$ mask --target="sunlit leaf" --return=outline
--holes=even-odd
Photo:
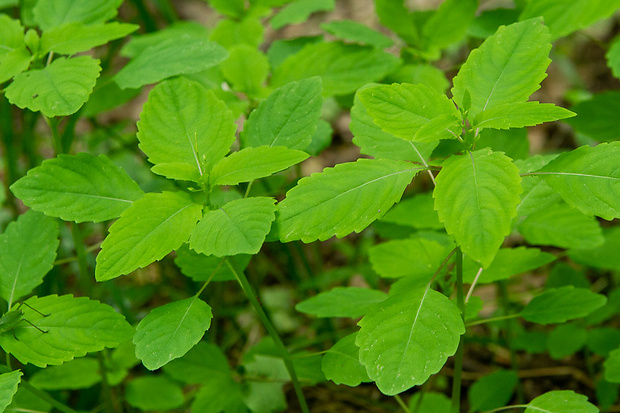
[[[560,288],[550,289],[532,299],[525,308],[521,311],[520,315],[528,321],[540,324],[549,324],[562,323],[572,319],[584,317],[605,304],[608,299],[603,295],[592,292],[588,289],[578,288],[571,286],[566,286]]]
[[[551,391],[537,397],[529,403],[524,413],[539,413],[543,412],[548,413],[598,413],[599,409],[587,401],[588,399],[586,396],[578,394],[572,391]]]
[[[359,362],[359,348],[354,344],[358,333],[353,333],[341,339],[326,352],[322,360],[322,371],[324,372],[326,379],[330,380],[337,384],[344,384],[348,386],[355,387],[364,382],[370,382],[371,380],[366,372],[365,367]]]
[[[138,25],[119,23],[116,22],[104,24],[86,25],[82,23],[74,22],[57,26],[43,33],[41,37],[41,54],[52,52],[71,55],[80,52],[87,51],[93,48],[107,43],[112,40],[124,37],[138,29]]]
[[[296,305],[295,309],[300,312],[317,316],[318,317],[343,317],[354,318],[362,316],[374,305],[385,300],[388,296],[384,292],[367,288],[351,287],[337,287],[329,291],[323,292],[315,296],[303,301]]]
[[[9,404],[11,404],[13,397],[17,391],[19,383],[21,382],[21,376],[24,374],[20,371],[12,371],[4,374],[0,374],[0,411],[4,411]]]
[[[45,31],[58,26],[69,23],[74,23],[93,24],[102,23],[116,16],[117,11],[123,0],[101,0],[94,2],[91,0],[38,0],[33,10],[35,20],[41,29]]]

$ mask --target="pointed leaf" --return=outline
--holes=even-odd
[[[124,317],[108,305],[83,297],[49,295],[44,297],[32,297],[24,302],[36,310],[23,306],[19,309],[23,312],[23,318],[47,333],[43,333],[27,323],[22,322],[14,330],[0,334],[0,344],[4,350],[12,354],[22,363],[31,363],[39,367],[50,365],[58,365],[77,357],[82,357],[88,352],[101,351],[104,347],[113,348],[130,339],[133,334],[133,328],[126,322]]]
[[[336,37],[356,43],[364,45],[368,45],[378,49],[384,49],[393,45],[394,41],[384,34],[369,27],[361,23],[351,20],[337,20],[323,23],[320,25],[321,29],[332,34]]]
[[[358,323],[361,328],[357,335],[356,344],[360,349],[360,361],[365,367],[370,378],[375,381],[380,391],[387,395],[395,395],[424,382],[443,367],[448,357],[456,352],[461,335],[466,331],[457,307],[442,294],[430,289],[421,288],[393,296],[374,307]]]
[[[375,123],[384,131],[405,140],[413,140],[419,142],[430,141],[430,139],[415,139],[417,132],[436,118],[445,115],[439,125],[431,124],[440,131],[434,138],[441,139],[452,139],[458,136],[460,126],[457,118],[458,112],[454,105],[447,97],[424,85],[400,84],[391,85],[380,85],[366,88],[358,92],[362,104]]]
[[[33,111],[41,111],[46,117],[65,116],[75,113],[87,100],[92,91],[101,70],[99,61],[88,56],[81,56],[70,59],[59,58],[43,69],[31,70],[18,74],[6,89],[6,96],[11,103],[23,109],[27,108]]]
[[[306,21],[311,14],[320,11],[329,11],[334,9],[335,5],[335,0],[293,0],[269,21],[274,30],[277,30],[290,24],[300,23]]]
[[[301,302],[296,305],[295,309],[300,312],[317,316],[318,317],[340,317],[355,318],[363,316],[369,308],[378,303],[384,301],[388,295],[381,291],[366,288],[352,287],[337,287],[327,292],[324,292]]]
[[[34,16],[37,23],[42,30],[46,31],[54,27],[69,23],[79,22],[85,24],[93,24],[102,23],[116,16],[117,11],[123,0],[101,0],[94,2],[91,0],[38,0],[33,10]]]
[[[104,241],[100,252],[97,257],[97,265],[95,271],[97,281],[105,281],[133,271],[146,266],[160,259],[186,242],[191,232],[201,215],[202,206],[192,203],[190,197],[182,193],[176,192],[148,193],[127,209],[115,223],[109,228],[109,234]]]
[[[570,286],[566,286],[560,288],[550,289],[532,299],[520,314],[525,320],[539,324],[548,324],[563,323],[569,320],[584,317],[605,304],[607,299],[604,295],[595,293],[587,289]]]
[[[176,380],[189,384],[208,384],[229,379],[232,379],[232,373],[225,355],[221,349],[216,345],[201,340],[200,342],[180,358],[173,360],[163,367],[164,372]]]
[[[413,197],[402,200],[392,208],[388,212],[380,221],[390,223],[411,227],[418,229],[443,229],[443,224],[439,221],[437,213],[434,209],[434,201],[431,193],[415,194]]]
[[[18,390],[18,386],[21,381],[21,376],[24,374],[20,371],[12,371],[4,374],[0,374],[0,411],[4,412],[7,407],[11,404],[13,397]]]
[[[451,44],[464,38],[468,28],[476,13],[479,4],[478,0],[445,0],[439,7],[426,21],[422,29],[422,35],[426,48],[432,48],[443,49]]]
[[[148,48],[162,43],[168,40],[174,39],[178,42],[181,42],[188,38],[192,38],[208,40],[208,29],[200,23],[193,21],[184,20],[178,21],[158,31],[132,37],[129,42],[124,45],[119,54],[124,57],[132,58],[138,55]]]
[[[234,274],[226,264],[223,257],[219,257],[201,254],[191,250],[187,244],[183,244],[180,248],[176,250],[176,256],[175,263],[180,269],[183,274],[198,282],[203,281],[228,281],[236,279]],[[233,266],[240,271],[244,271],[252,257],[249,255],[241,254],[229,258]]]
[[[406,187],[421,168],[414,165],[400,161],[360,159],[352,163],[345,163],[301,179],[296,186],[288,192],[286,198],[278,204],[280,214],[278,219],[280,239],[284,242],[299,239],[305,242],[328,239],[333,236],[342,237],[353,232],[360,232],[375,220],[383,215],[402,195]]]
[[[274,198],[258,197],[246,198],[230,202],[219,209],[207,212],[191,233],[190,248],[198,252],[219,257],[241,254],[256,254],[260,249],[275,217],[275,202]]]
[[[552,104],[548,104],[531,101],[529,102],[516,102],[494,106],[479,113],[476,117],[474,123],[474,128],[488,128],[499,129],[520,128],[528,126],[534,126],[546,122],[550,122],[575,116],[576,114],[566,109]]]
[[[181,406],[184,401],[184,395],[181,386],[164,375],[146,376],[135,378],[128,383],[125,392],[125,396],[126,400],[130,405],[143,411],[164,411],[173,409]]]
[[[541,19],[533,19],[500,27],[494,35],[486,39],[480,47],[471,52],[466,62],[461,68],[458,74],[453,80],[454,84],[452,91],[455,100],[459,107],[463,107],[465,95],[469,94],[471,98],[471,106],[469,112],[470,119],[474,118],[481,112],[499,105],[520,102],[526,102],[532,93],[539,89],[541,81],[546,77],[546,70],[550,62],[548,55],[551,48],[549,29],[543,24]]]
[[[620,349],[617,349],[610,352],[607,358],[604,363],[604,376],[606,381],[613,383],[620,383]]]
[[[572,391],[550,391],[536,398],[529,403],[527,408],[524,413],[598,413],[599,409],[587,401],[588,399],[586,396],[578,394]]]
[[[358,333],[353,333],[341,339],[330,349],[325,354],[322,360],[321,366],[326,379],[332,381],[337,384],[344,384],[348,386],[355,387],[364,382],[368,382],[372,381],[368,376],[365,367],[359,362],[359,348],[354,344]]]
[[[56,220],[34,211],[30,210],[8,225],[5,231],[0,237],[0,296],[9,303],[14,303],[22,297],[31,293],[33,289],[43,281],[43,277],[52,269],[59,243],[59,229]]]
[[[26,48],[24,40],[24,29],[19,20],[15,20],[4,14],[0,14],[0,37],[2,46],[0,50],[0,83],[4,82],[27,69],[30,63],[32,57],[30,53]]]
[[[394,240],[372,246],[368,252],[370,262],[375,272],[382,276],[387,278],[406,277],[414,277],[421,280],[422,285],[430,281],[431,277],[446,257],[450,250],[443,245],[437,242],[428,239],[416,238],[417,239]]]
[[[470,406],[470,411],[487,411],[505,406],[510,400],[519,379],[516,372],[508,370],[498,370],[479,379],[471,385],[468,393],[468,397]]]
[[[440,221],[444,222],[447,232],[455,237],[457,243],[467,255],[479,262],[486,268],[491,264],[504,239],[510,232],[512,219],[516,214],[516,209],[520,199],[519,195],[521,191],[519,171],[509,158],[498,152],[494,153],[487,148],[473,152],[468,152],[461,156],[450,157],[443,165],[441,171],[437,176],[435,189],[433,195],[435,199],[435,208],[438,212]]]
[[[557,258],[552,254],[544,252],[536,248],[519,247],[515,248],[502,248],[498,252],[490,266],[481,273],[477,280],[478,285],[507,279],[515,275],[524,273],[535,269],[554,261]],[[465,259],[463,271],[463,276],[464,282],[471,283],[476,276],[480,267],[472,261]]]
[[[41,37],[41,45],[40,54],[45,54],[51,51],[56,53],[72,55],[80,52],[87,51],[95,47],[106,44],[110,41],[124,37],[137,30],[139,26],[131,24],[125,24],[116,22],[105,24],[86,25],[77,22],[57,26],[43,33]]]
[[[219,65],[222,75],[235,91],[240,91],[251,97],[255,97],[260,96],[270,70],[268,59],[262,52],[251,46],[243,44],[239,44],[229,49],[230,56]]]
[[[196,297],[186,299],[174,302],[158,307],[141,320],[137,327],[133,341],[136,346],[136,355],[149,370],[156,370],[172,360],[183,356],[196,344],[201,340],[205,332],[211,325],[212,314],[210,306]]]
[[[556,192],[557,190],[568,204],[589,216],[596,215],[608,220],[615,218],[620,218],[620,169],[616,167],[620,161],[620,142],[603,143],[595,147],[583,146],[572,151],[562,154],[534,174],[541,176]]]
[[[81,153],[74,155],[66,155],[62,154],[55,158],[44,161],[41,165],[30,170],[27,175],[11,185],[11,191],[28,206],[33,209],[64,220],[80,222],[89,221],[98,222],[116,218],[136,200],[143,196],[143,192],[127,173],[104,155],[94,156],[87,153]]]
[[[228,52],[217,43],[197,38],[188,38],[181,43],[176,39],[170,39],[147,48],[134,58],[115,75],[114,79],[121,88],[138,88],[144,85],[151,84],[176,75],[197,73],[217,65],[228,57]]]
[[[42,390],[75,390],[86,389],[93,386],[101,381],[101,376],[99,372],[100,367],[98,359],[88,357],[84,357],[56,366],[50,366],[33,374],[29,379],[29,383]]]
[[[310,143],[321,114],[322,100],[321,94],[322,90],[321,78],[316,77],[289,83],[273,91],[266,100],[260,103],[259,107],[251,113],[245,125],[240,137],[244,146],[258,147],[263,145],[276,146],[285,146],[291,149],[304,150]]]
[[[620,109],[620,93],[616,91],[608,91],[593,95],[590,99],[579,102],[570,109],[578,115],[565,121],[570,125],[578,132],[584,134],[593,139],[599,141],[616,141],[620,136],[620,119],[616,115]],[[619,50],[620,52],[620,42],[617,42]],[[620,76],[620,61],[618,75]]]
[[[280,146],[275,147],[265,146],[258,147],[249,147],[233,153],[218,162],[214,167],[210,176],[210,181],[211,185],[236,185],[242,182],[249,182],[253,180],[269,176],[275,173],[286,169],[308,158],[308,154],[304,152],[290,149]]]

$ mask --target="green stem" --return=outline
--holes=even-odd
[[[52,118],[44,117],[45,120],[52,133],[53,139],[53,145],[56,155],[64,153],[62,143],[62,139],[59,133],[58,127],[59,121],[57,118]]]
[[[461,335],[455,358],[454,374],[452,392],[452,413],[460,413],[461,387],[463,356],[464,351],[463,346],[463,338]],[[456,267],[456,279],[457,301],[457,306],[461,312],[461,316],[464,321],[465,313],[465,305],[463,287],[463,255],[461,249],[457,248],[455,255]]]
[[[159,8],[161,13],[167,21],[168,24],[171,24],[178,20],[177,14],[174,8],[169,0],[155,0]]]
[[[510,354],[511,367],[516,372],[518,372],[519,367],[516,353],[513,344],[513,329],[509,318],[504,319],[504,332],[506,344],[509,350]],[[506,314],[510,311],[510,301],[508,297],[508,293],[505,280],[498,283],[501,304]],[[517,402],[521,403],[525,400],[524,391],[521,381],[518,380],[516,390]]]
[[[304,413],[310,413],[305,399],[290,356],[279,335],[271,323],[269,319],[252,288],[247,278],[243,272],[238,272],[227,258],[226,263],[235,276],[244,292],[267,331],[273,340],[280,353],[289,374],[302,411]]]
[[[97,357],[102,380],[101,379],[102,393],[103,401],[105,406],[105,410],[109,413],[116,413],[116,409],[114,408],[114,404],[111,389],[108,380],[107,375],[107,371],[104,358],[103,352],[99,351],[97,354]]]
[[[518,408],[528,408],[529,406],[530,405],[519,404],[518,405],[514,405],[502,407],[490,410],[483,412],[484,413],[493,413],[511,409]]]
[[[144,25],[144,27],[147,33],[154,32],[158,29],[156,21],[152,18],[149,12],[145,6],[142,0],[131,0],[139,15]]]
[[[395,399],[401,408],[407,413],[409,413],[409,409],[407,405],[404,402],[401,397],[398,394],[394,396]]]
[[[2,138],[2,145],[5,167],[5,191],[7,204],[15,217],[19,213],[16,200],[9,189],[10,185],[17,180],[18,176],[17,158],[15,153],[12,106],[4,96],[0,96],[0,134]]]
[[[470,322],[466,323],[466,327],[471,327],[471,326],[484,324],[498,321],[507,320],[520,317],[520,313],[515,313],[517,314],[512,314],[508,315],[489,318]]]
[[[77,413],[76,411],[58,401],[45,392],[33,386],[26,381],[21,381],[20,386],[22,386],[35,395],[46,402],[51,405],[58,410],[65,413]]]
[[[83,237],[78,223],[74,222],[71,222],[71,230],[74,246],[76,252],[78,264],[80,280],[80,284],[84,293],[90,289],[89,275],[86,252],[83,241]]]

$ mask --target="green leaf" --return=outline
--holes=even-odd
[[[217,43],[197,38],[188,38],[181,43],[176,39],[170,39],[147,48],[134,58],[114,76],[114,80],[122,89],[129,88],[138,88],[145,85],[155,83],[167,78],[178,75],[196,73],[217,65],[228,57],[228,52]]]
[[[519,129],[509,129],[505,130],[493,129],[485,129],[481,130],[476,144],[476,149],[481,149],[488,147],[497,152],[504,152],[504,154],[514,160],[518,160],[528,158],[530,150],[530,143],[528,139],[528,131],[524,128]]]
[[[578,115],[566,121],[578,132],[582,133],[595,140],[600,141],[614,141],[620,139],[620,120],[616,116],[620,108],[620,93],[613,91],[609,91],[593,95],[590,99],[579,102],[570,109]]]
[[[210,280],[215,281],[228,281],[236,279],[230,268],[226,265],[223,257],[209,256],[201,254],[189,249],[188,245],[183,244],[176,252],[175,264],[179,267],[182,273],[197,282]],[[232,261],[233,266],[241,271],[245,270],[252,256],[243,254],[228,258]]]
[[[455,237],[457,243],[467,255],[479,262],[486,268],[491,264],[505,237],[511,230],[511,220],[515,216],[521,190],[519,171],[509,158],[498,152],[493,152],[487,149],[469,152],[461,156],[453,156],[442,165],[442,169],[436,178],[436,185],[433,195],[435,199],[435,208],[438,212],[440,221],[444,222],[447,232]]]
[[[101,70],[99,61],[88,56],[81,56],[70,59],[60,58],[55,60],[48,66],[43,69],[31,70],[18,74],[6,89],[6,96],[11,103],[23,109],[27,108],[33,111],[41,111],[46,117],[65,116],[75,113],[87,100],[92,91]]]
[[[410,398],[409,405],[410,412],[421,413],[449,413],[451,410],[451,401],[445,394],[441,393],[425,391],[418,391]]]
[[[368,251],[369,260],[372,265],[374,271],[383,277],[389,278],[404,277],[413,277],[421,281],[421,285],[426,284],[448,254],[450,250],[440,243],[427,239],[415,238],[414,239],[394,240],[372,246]]]
[[[207,385],[203,385],[196,394],[194,400],[191,405],[191,411],[206,413],[235,412],[246,413],[247,408],[244,402],[244,396],[241,385],[231,377],[222,380],[212,381]]]
[[[125,24],[116,22],[105,24],[86,25],[77,22],[60,25],[44,32],[41,37],[41,45],[40,54],[45,54],[51,51],[57,53],[70,55],[89,50],[95,47],[106,44],[110,41],[124,37],[137,30],[139,26],[131,24]]]
[[[0,14],[0,37],[1,41],[0,56],[0,83],[4,82],[27,69],[30,63],[32,57],[30,53],[26,48],[24,41],[24,29],[19,20],[15,20],[4,14]]]
[[[556,260],[556,257],[552,254],[544,252],[536,248],[519,247],[515,248],[504,248],[500,249],[489,267],[483,271],[478,278],[477,283],[482,284],[508,279],[512,276],[533,270]],[[480,267],[472,261],[468,260],[464,262],[464,282],[472,283]]]
[[[206,27],[195,21],[179,21],[163,29],[150,33],[132,37],[130,41],[124,45],[120,52],[120,56],[131,58],[135,57],[151,46],[155,46],[169,40],[175,40],[178,42],[183,42],[189,38],[208,40],[208,31]]]
[[[315,76],[321,76],[323,83],[323,96],[342,95],[353,93],[358,88],[368,83],[379,80],[396,68],[399,62],[395,56],[371,48],[334,42],[323,42],[307,45],[298,53],[289,57],[279,66],[274,70],[271,80],[271,85],[276,88],[290,82]]]
[[[549,354],[553,359],[558,360],[574,354],[582,348],[586,341],[588,333],[584,328],[572,323],[570,324],[566,324],[558,325],[554,330],[550,332],[547,341],[547,345]]]
[[[277,14],[271,18],[270,23],[273,29],[277,30],[287,25],[291,24],[300,23],[306,21],[311,14],[321,11],[330,11],[334,9],[335,5],[335,0],[293,0]]]
[[[237,18],[242,17],[245,12],[245,0],[209,0],[209,5],[214,8],[218,12],[228,16]]]
[[[514,371],[506,370],[498,370],[479,379],[470,386],[468,395],[470,411],[485,411],[494,409],[505,406],[510,400],[519,379],[517,375]]]
[[[367,45],[379,49],[384,49],[393,45],[394,41],[382,33],[372,29],[361,23],[351,20],[341,20],[322,23],[320,26],[322,29],[338,38],[363,45]]]
[[[106,281],[146,266],[162,258],[188,240],[190,234],[196,223],[200,218],[202,209],[201,205],[194,204],[186,194],[179,192],[148,193],[137,201],[128,209],[120,217],[109,229],[109,234],[104,241],[97,257],[97,265],[95,269],[95,276],[98,281]]]
[[[152,90],[140,116],[140,120],[137,124],[138,130],[139,147],[148,157],[150,162],[154,164],[153,171],[172,179],[199,181],[203,175],[208,174],[213,165],[226,155],[235,139],[235,126],[232,114],[225,104],[210,91],[205,90],[201,85],[183,78],[178,78],[160,83]]]
[[[589,216],[596,215],[608,220],[620,217],[620,170],[617,166],[620,155],[620,142],[598,144],[597,147],[583,146],[572,151],[562,154],[534,174],[540,176],[556,191],[561,195],[568,204]]]
[[[156,370],[172,360],[183,356],[195,345],[201,340],[205,332],[211,326],[212,313],[209,305],[196,297],[173,302],[156,308],[138,323],[133,341],[136,346],[136,355],[149,370]]]
[[[250,146],[254,147],[266,145],[273,146],[285,146],[291,149],[304,150],[310,143],[321,114],[322,100],[321,96],[322,86],[321,79],[317,77],[312,77],[300,81],[292,82],[277,89],[253,111],[244,126],[244,131],[239,135],[244,146]]]
[[[548,413],[598,413],[599,409],[587,401],[587,397],[573,392],[574,391],[550,391],[536,398],[529,403],[527,408],[524,413],[539,413],[543,412]]]
[[[211,185],[236,185],[242,182],[249,182],[253,180],[269,176],[275,173],[286,169],[308,158],[308,154],[304,152],[280,146],[275,147],[265,146],[249,147],[233,153],[220,161],[214,166],[210,176],[210,181]]]
[[[21,371],[13,371],[8,373],[0,374],[0,411],[4,412],[7,407],[12,401],[13,397],[17,391],[23,374]]]
[[[295,307],[297,311],[319,317],[340,317],[355,318],[363,316],[373,305],[383,301],[387,298],[387,294],[381,291],[366,288],[352,287],[337,287],[327,292],[324,292],[298,303]]]
[[[478,129],[487,128],[499,129],[520,128],[528,126],[534,126],[546,122],[550,122],[575,116],[576,114],[564,108],[550,104],[541,103],[533,101],[527,102],[516,102],[503,104],[494,106],[481,112],[476,116],[473,127]]]
[[[410,198],[402,200],[388,211],[380,221],[420,229],[443,229],[443,224],[439,221],[437,213],[434,209],[434,203],[431,192],[422,194],[417,194]]]
[[[513,103],[526,102],[532,93],[539,89],[541,81],[546,77],[546,69],[550,62],[548,55],[551,48],[549,29],[543,24],[541,19],[532,19],[522,22],[500,27],[494,35],[486,39],[478,49],[473,50],[453,81],[452,93],[457,104],[462,108],[466,92],[471,96],[471,107],[469,111],[469,118],[473,119],[481,112],[499,105]]]
[[[35,20],[41,29],[45,31],[64,24],[77,22],[85,24],[93,24],[102,23],[113,18],[117,15],[117,11],[123,0],[101,0],[94,2],[90,0],[38,0],[33,10]]]
[[[620,37],[615,37],[612,43],[609,47],[605,56],[607,61],[607,65],[611,70],[615,78],[620,78]],[[606,92],[609,93],[614,93],[612,92]]]
[[[89,357],[84,358],[76,359],[58,366],[52,366],[34,373],[29,380],[29,383],[42,390],[75,390],[86,389],[93,386],[101,381],[101,376],[99,373],[99,360]]]
[[[263,41],[265,27],[259,18],[248,16],[240,20],[224,19],[220,20],[217,25],[210,34],[210,40],[214,41],[228,49],[239,44],[245,44],[257,48]]]
[[[411,164],[398,161],[359,159],[355,162],[339,164],[334,167],[301,179],[296,187],[288,191],[286,198],[278,204],[279,216],[277,223],[279,227],[279,237],[284,242],[300,239],[304,242],[327,239],[333,236],[342,237],[353,232],[360,232],[376,219],[380,217],[397,201],[420,168]]]
[[[128,383],[125,390],[125,400],[132,406],[140,409],[144,411],[161,411],[170,410],[181,406],[184,401],[184,395],[181,386],[174,382],[164,376],[146,376],[135,378]]]
[[[83,297],[49,295],[44,297],[32,297],[25,301],[31,308],[23,305],[20,309],[23,313],[23,318],[47,333],[41,332],[28,323],[22,322],[14,330],[0,334],[0,345],[6,351],[12,354],[22,363],[30,363],[42,368],[48,365],[58,365],[77,357],[82,357],[88,352],[95,352],[106,348],[113,348],[130,339],[133,334],[133,328],[126,322],[124,317],[108,305]]]
[[[42,283],[44,276],[52,269],[59,243],[59,229],[56,220],[34,211],[30,210],[8,225],[5,231],[0,236],[0,296],[9,303],[14,303],[24,296],[30,294],[35,287]]]
[[[261,52],[252,46],[241,44],[229,49],[230,54],[229,58],[223,61],[219,66],[222,74],[227,81],[231,84],[232,88],[236,91],[244,92],[246,95],[255,97],[260,96],[262,90],[270,69],[267,57]]]
[[[606,381],[613,383],[620,383],[620,348],[610,352],[607,358],[604,363],[604,376]]]
[[[554,40],[558,38],[566,36],[573,32],[587,27],[599,20],[603,19],[613,14],[620,6],[620,1],[616,0],[528,0],[524,9],[520,16],[521,21],[533,17],[542,16],[546,25],[549,26]]]
[[[218,346],[204,341],[201,341],[183,356],[170,362],[163,367],[163,370],[174,379],[189,384],[207,384],[233,378],[225,355]]]
[[[412,45],[419,43],[419,34],[411,12],[406,7],[403,0],[375,0],[375,9],[382,25],[390,29],[409,44]]]
[[[116,218],[144,194],[135,181],[130,178],[125,171],[116,165],[104,155],[94,156],[87,153],[80,153],[75,155],[62,154],[55,158],[44,161],[41,165],[28,171],[27,175],[11,185],[11,191],[28,206],[33,209],[64,220],[80,222],[89,221],[98,222]]]
[[[368,382],[372,381],[368,376],[364,367],[359,360],[359,348],[354,344],[358,333],[353,333],[341,339],[326,352],[322,360],[321,366],[326,379],[332,381],[336,384],[344,384],[352,387],[356,387],[363,382]]]
[[[395,395],[424,382],[443,367],[448,357],[456,352],[461,335],[466,331],[457,307],[442,294],[430,289],[421,288],[393,296],[372,308],[359,322],[360,328],[355,343],[360,349],[360,361],[365,367],[370,378],[375,381],[380,391],[387,395]]]
[[[603,234],[605,238],[604,244],[586,249],[574,249],[569,252],[570,258],[576,262],[590,267],[613,270],[620,267],[620,255],[616,253],[620,248],[620,227],[612,227],[604,230]]]
[[[551,245],[563,248],[573,248],[586,249],[600,246],[604,241],[601,228],[597,220],[586,216],[562,202],[530,214],[517,226],[518,230],[530,244],[541,245]]]
[[[260,249],[275,217],[275,199],[266,197],[251,197],[230,202],[219,209],[207,212],[191,233],[190,242],[190,248],[200,253],[220,257],[241,254],[256,254]]]
[[[433,48],[442,49],[455,42],[462,40],[478,9],[478,0],[445,0],[424,24],[421,33],[425,47],[428,49]]]
[[[598,294],[583,288],[575,288],[572,286],[567,286],[559,288],[550,289],[532,299],[520,314],[525,320],[539,324],[548,324],[563,323],[569,320],[583,317],[589,314],[606,303],[607,299],[604,295]]]
[[[386,79],[386,83],[400,83],[423,84],[441,94],[445,94],[449,86],[449,83],[444,72],[431,64],[426,63],[410,64],[404,64],[396,70],[388,75]]]

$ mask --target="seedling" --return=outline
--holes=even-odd
[[[22,305],[25,305],[42,316],[45,317],[49,316],[49,314],[44,314],[40,312],[31,306],[23,302],[18,305],[18,306],[15,310],[11,310],[7,312],[0,317],[0,334],[11,331],[15,339],[18,340],[15,334],[15,329],[20,322],[25,322],[29,324],[38,330],[43,333],[47,333],[48,331],[42,329],[31,322],[23,318],[24,312],[20,309]]]

